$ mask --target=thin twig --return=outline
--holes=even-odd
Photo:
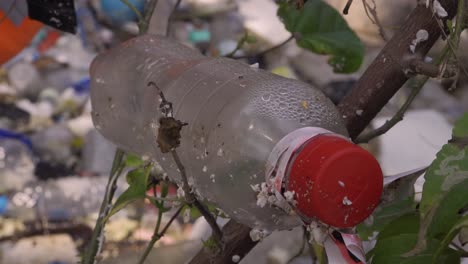
[[[430,77],[435,78],[439,76],[441,72],[440,67],[431,63],[428,63],[419,58],[415,58],[410,60],[408,64],[408,69],[412,72],[410,73],[421,74]]]
[[[434,17],[437,22],[439,26],[443,36],[445,39],[449,39],[447,42],[452,53],[452,54],[459,66],[468,78],[468,72],[464,66],[460,62],[459,64],[459,59],[456,53],[459,45],[461,33],[465,27],[463,19],[465,16],[464,11],[465,13],[465,4],[464,0],[459,0],[458,3],[456,16],[457,20],[455,27],[455,31],[452,34],[450,40],[449,37],[445,31],[445,28],[442,20],[434,15]],[[459,20],[460,17],[460,22]]]
[[[366,143],[374,138],[379,136],[387,132],[394,126],[403,119],[405,113],[408,109],[413,101],[430,77],[424,76],[416,83],[407,99],[397,112],[391,119],[386,121],[382,126],[365,134],[359,136],[355,141],[357,143]],[[441,53],[441,54],[436,62],[436,65],[440,65],[440,64],[444,59],[447,55],[449,50],[449,46],[447,44]]]
[[[417,95],[429,78],[428,76],[423,76],[421,80],[413,87],[410,94],[403,105],[399,109],[395,115],[390,119],[386,121],[383,125],[378,128],[360,136],[354,142],[358,144],[362,143],[366,143],[375,138],[386,133],[394,126],[403,119],[404,115]]]
[[[170,26],[173,19],[174,13],[176,11],[180,4],[182,0],[177,0],[176,4],[175,4],[173,9],[169,17],[167,26],[166,31],[166,36],[170,35],[169,34]]]
[[[176,150],[177,145],[173,146],[169,146],[172,148],[170,151],[180,173],[183,182],[181,187],[184,190],[186,202],[189,204],[194,205],[204,217],[213,230],[213,234],[215,239],[219,246],[223,245],[222,244],[222,232],[218,225],[217,225],[215,217],[209,211],[204,204],[198,201],[191,188],[188,182],[188,179],[185,167],[182,162]],[[163,92],[155,82],[149,82],[147,86],[152,86],[156,88],[161,99],[160,108],[161,113],[167,118],[169,117],[173,117],[173,112],[172,103],[168,101],[165,97]],[[161,151],[163,151],[160,144]]]
[[[134,12],[138,19],[138,21],[142,21],[143,20],[143,16],[139,10],[131,3],[127,0],[119,0],[123,3]]]
[[[400,121],[403,119],[404,114],[410,106],[412,102],[416,96],[422,88],[429,77],[425,76],[421,80],[413,89],[410,94],[406,101],[403,105],[391,119],[386,121],[382,126],[366,134],[360,136],[354,141],[357,143],[365,143],[376,137],[381,135],[385,133],[389,130]],[[444,60],[448,54],[448,51],[452,51],[451,52],[456,59],[456,54],[455,52],[458,46],[460,39],[460,35],[463,29],[462,23],[457,23],[455,30],[452,34],[445,47],[435,64],[436,65],[440,65]],[[458,0],[457,18],[463,17],[464,7],[464,0]],[[444,30],[442,23],[440,19],[436,18],[436,20],[440,28],[443,35],[448,38]],[[462,65],[462,69],[466,72],[466,71]]]
[[[151,239],[142,256],[138,262],[138,264],[143,264],[146,259],[153,248],[156,242],[163,237],[174,220],[175,220],[182,210],[183,206],[180,206],[178,209],[165,226],[161,232],[159,232],[159,230],[161,222],[163,210],[160,209],[158,213],[158,218],[154,233]]]
[[[349,8],[350,10],[351,5],[353,2],[353,0],[348,0],[347,3],[342,12],[343,12],[343,14],[347,15],[349,12]]]
[[[385,42],[388,38],[387,37],[384,29],[381,23],[377,13],[377,6],[375,0],[372,0],[373,6],[370,5],[367,1],[368,0],[362,0],[367,17],[371,20],[371,22],[377,26],[379,30],[379,33]]]
[[[236,47],[232,51],[225,55],[224,56],[224,57],[231,58],[233,57],[235,53],[241,49],[246,42],[248,43],[248,40],[249,36],[247,30],[242,37],[238,40]]]
[[[117,186],[117,181],[125,165],[123,161],[124,153],[121,149],[117,149],[114,158],[110,176],[106,188],[105,195],[100,207],[99,216],[96,223],[90,243],[87,248],[83,256],[81,263],[86,264],[92,264],[96,262],[96,257],[100,252],[103,242],[103,231],[106,219],[109,212],[110,212],[112,200]]]
[[[175,149],[170,152],[171,153],[176,164],[180,172],[181,177],[183,181],[183,185],[182,187],[185,193],[185,198],[186,196],[187,203],[194,205],[204,217],[212,229],[214,237],[219,246],[222,244],[222,236],[223,238],[222,232],[217,223],[215,217],[211,213],[206,207],[206,206],[197,199],[193,193],[189,185],[187,176],[185,168],[181,161],[179,156]]]
[[[139,26],[140,34],[144,34],[148,31],[149,23],[153,14],[154,11],[157,4],[158,0],[150,0],[145,7],[145,11],[143,16],[143,20],[141,21]]]
[[[241,49],[245,42],[245,34],[237,43],[236,47],[232,51],[225,55],[225,57],[229,58],[233,58],[235,53],[239,50]]]
[[[158,197],[154,197],[147,195],[144,197],[152,202],[158,202],[162,201],[167,202],[185,202],[180,199],[174,198],[166,198]]]
[[[267,53],[277,49],[283,46],[293,39],[294,39],[294,37],[293,35],[281,43],[275,46],[269,48],[263,51],[262,51],[255,55],[248,55],[236,56],[232,56],[233,59],[242,59],[247,58],[251,56],[258,56],[263,55]]]

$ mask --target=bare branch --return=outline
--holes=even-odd
[[[435,78],[435,77],[439,76],[440,70],[438,66],[431,63],[427,63],[421,60],[422,59],[415,59],[417,58],[410,60],[408,67],[411,72],[417,74],[425,75],[426,76]]]
[[[154,233],[149,243],[142,256],[138,262],[138,264],[143,264],[146,259],[153,248],[156,242],[163,237],[172,223],[182,211],[183,206],[180,206],[165,226],[161,232],[159,232],[162,216],[162,212],[161,207],[158,213],[158,218]]]
[[[352,4],[353,0],[348,0],[348,1],[342,12],[343,12],[343,14],[347,15],[349,12],[349,10]]]
[[[362,143],[366,143],[375,138],[386,133],[394,126],[403,119],[404,115],[417,95],[429,78],[430,77],[424,76],[413,88],[410,94],[403,105],[391,119],[386,121],[383,125],[378,128],[358,137],[354,142],[358,144]]]
[[[373,24],[374,24],[378,27],[379,31],[379,33],[384,41],[387,41],[388,39],[387,37],[384,29],[377,14],[377,6],[375,0],[372,0],[373,7],[366,1],[368,0],[362,0],[366,14]]]
[[[250,237],[250,233],[251,229],[244,225],[238,223],[232,220],[231,220],[223,227],[224,241],[225,243],[222,252],[216,252],[204,246],[190,262],[190,264],[232,263],[232,255],[238,255],[241,259],[247,255],[250,251],[258,242],[254,242]]]
[[[86,264],[90,264],[95,263],[96,256],[99,255],[103,242],[103,232],[107,217],[111,209],[112,200],[116,190],[117,186],[117,181],[123,170],[125,166],[124,161],[124,153],[121,149],[117,149],[115,154],[111,171],[109,179],[106,188],[104,196],[99,212],[99,216],[96,222],[91,239],[88,245],[84,254],[81,263]]]
[[[187,177],[185,168],[180,159],[175,149],[172,149],[171,153],[176,164],[179,170],[183,181],[183,185],[182,187],[185,193],[185,198],[186,196],[187,203],[194,205],[204,217],[212,229],[213,231],[213,237],[220,247],[222,244],[222,240],[223,234],[216,222],[216,219],[206,207],[205,205],[198,200],[193,193],[193,192],[189,185]]]
[[[418,52],[421,56],[425,56],[429,50],[434,44],[441,34],[441,30],[437,22],[433,17],[432,10],[425,7],[419,4],[413,11],[407,20],[386,45],[360,78],[354,86],[350,93],[341,101],[338,107],[344,118],[351,138],[356,138],[361,132],[387,103],[390,99],[403,85],[408,80],[408,76],[404,73],[404,66],[400,63],[409,53],[409,47],[417,32],[421,29],[425,29],[429,34],[429,39],[418,44]],[[447,19],[453,18],[457,7],[457,0],[441,0],[440,2],[445,8],[448,13]]]

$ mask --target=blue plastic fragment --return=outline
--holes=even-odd
[[[4,195],[0,195],[0,215],[3,215],[5,213],[8,206],[8,197]]]
[[[32,142],[26,135],[8,130],[2,129],[0,129],[0,139],[5,138],[14,139],[19,141],[26,145],[32,152],[33,149]]]

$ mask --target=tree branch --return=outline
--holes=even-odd
[[[106,221],[105,221],[111,209],[112,200],[116,190],[117,186],[117,181],[123,170],[125,166],[124,159],[124,151],[118,148],[115,153],[115,154],[111,171],[109,179],[106,188],[104,196],[99,212],[99,216],[96,222],[91,239],[83,255],[81,263],[86,264],[90,264],[95,263],[97,254],[98,256],[102,247],[104,237],[103,236],[104,228]]]
[[[375,0],[372,0],[373,7],[366,1],[368,0],[362,0],[365,12],[368,17],[370,21],[378,27],[379,33],[384,41],[387,41],[388,39],[386,35],[385,31],[381,23],[377,13],[377,8]]]
[[[204,246],[190,262],[190,264],[207,264],[211,263],[215,264],[222,263],[234,263],[231,256],[238,255],[241,259],[247,255],[250,251],[257,243],[253,241],[250,237],[250,233],[251,229],[248,227],[232,220],[230,220],[223,228],[223,236],[225,244],[222,252],[217,252]]]
[[[163,210],[162,212],[161,207],[158,212],[158,218],[154,233],[149,243],[142,256],[138,262],[138,264],[143,264],[146,259],[153,248],[156,242],[163,237],[174,220],[175,220],[182,210],[183,206],[180,206],[178,209],[170,219],[161,232],[159,232],[159,230],[162,218]]]
[[[184,165],[182,163],[175,149],[172,149],[171,153],[175,162],[177,166],[180,171],[181,177],[183,181],[183,185],[182,187],[185,193],[185,198],[186,196],[187,203],[194,205],[204,217],[212,229],[213,233],[213,237],[220,247],[222,243],[223,234],[217,223],[215,218],[202,202],[200,202],[195,196],[189,184]]]
[[[422,5],[415,8],[407,20],[401,28],[386,45],[354,86],[350,93],[341,102],[338,107],[344,118],[351,138],[356,138],[362,131],[400,88],[408,80],[408,76],[404,73],[405,68],[400,62],[404,61],[410,54],[409,47],[417,32],[421,29],[426,30],[429,34],[428,40],[418,44],[416,52],[422,56],[426,54],[434,44],[441,34],[441,30],[437,22],[438,18],[434,16],[431,10]],[[457,0],[443,0],[439,1],[448,13],[449,20],[454,17],[457,6]]]
[[[344,7],[343,11],[342,11],[344,15],[347,15],[349,12],[349,10],[352,4],[353,0],[348,0],[345,7]]]
[[[438,66],[431,63],[424,62],[423,60],[414,58],[416,59],[414,59],[410,60],[408,67],[408,68],[412,73],[419,74],[434,78],[439,76],[440,70]]]
[[[382,126],[365,134],[362,134],[354,140],[357,143],[366,143],[376,137],[380,136],[388,131],[400,121],[403,120],[404,114],[409,108],[411,104],[414,100],[425,84],[429,79],[430,75],[426,75],[419,79],[412,89],[410,94],[405,102],[397,112],[391,119],[386,121]],[[435,65],[430,64],[437,69],[437,74],[430,77],[435,77],[439,75],[439,70],[438,65],[442,63],[448,54],[449,52],[449,45],[446,45],[444,49],[439,56],[437,60]]]
[[[404,68],[398,63],[409,54],[409,47],[418,30],[423,29],[429,31],[429,39],[419,44],[417,50],[419,54],[425,55],[441,35],[440,29],[431,10],[419,5],[410,15],[408,19],[397,33],[391,39],[355,85],[350,93],[339,105],[339,109],[345,117],[347,128],[352,138],[356,137],[369,123],[408,79],[404,72]],[[223,229],[225,249],[221,254],[216,255],[204,248],[191,260],[190,264],[221,263],[233,263],[231,258],[234,253],[242,258],[257,244],[250,239],[250,228],[235,222],[231,220]],[[457,4],[457,0],[439,0],[449,14],[449,20],[454,17]],[[353,1],[348,1],[349,5]]]

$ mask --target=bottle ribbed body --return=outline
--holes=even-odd
[[[342,135],[347,133],[336,107],[319,90],[296,80],[281,77],[234,60],[223,58],[208,58],[181,44],[163,37],[144,35],[131,40],[97,57],[91,67],[93,119],[96,128],[108,139],[127,151],[150,157],[158,162],[172,180],[180,183],[180,174],[170,154],[161,154],[156,141],[161,114],[159,91],[147,83],[154,82],[163,92],[167,100],[173,103],[174,117],[189,124],[182,129],[181,145],[177,150],[186,169],[190,181],[201,196],[214,203],[230,216],[247,225],[271,230],[290,228],[301,223],[297,217],[289,216],[279,209],[268,206],[261,208],[256,205],[256,195],[251,186],[265,181],[265,164],[273,148],[279,140],[294,130],[304,127],[320,127]]]

